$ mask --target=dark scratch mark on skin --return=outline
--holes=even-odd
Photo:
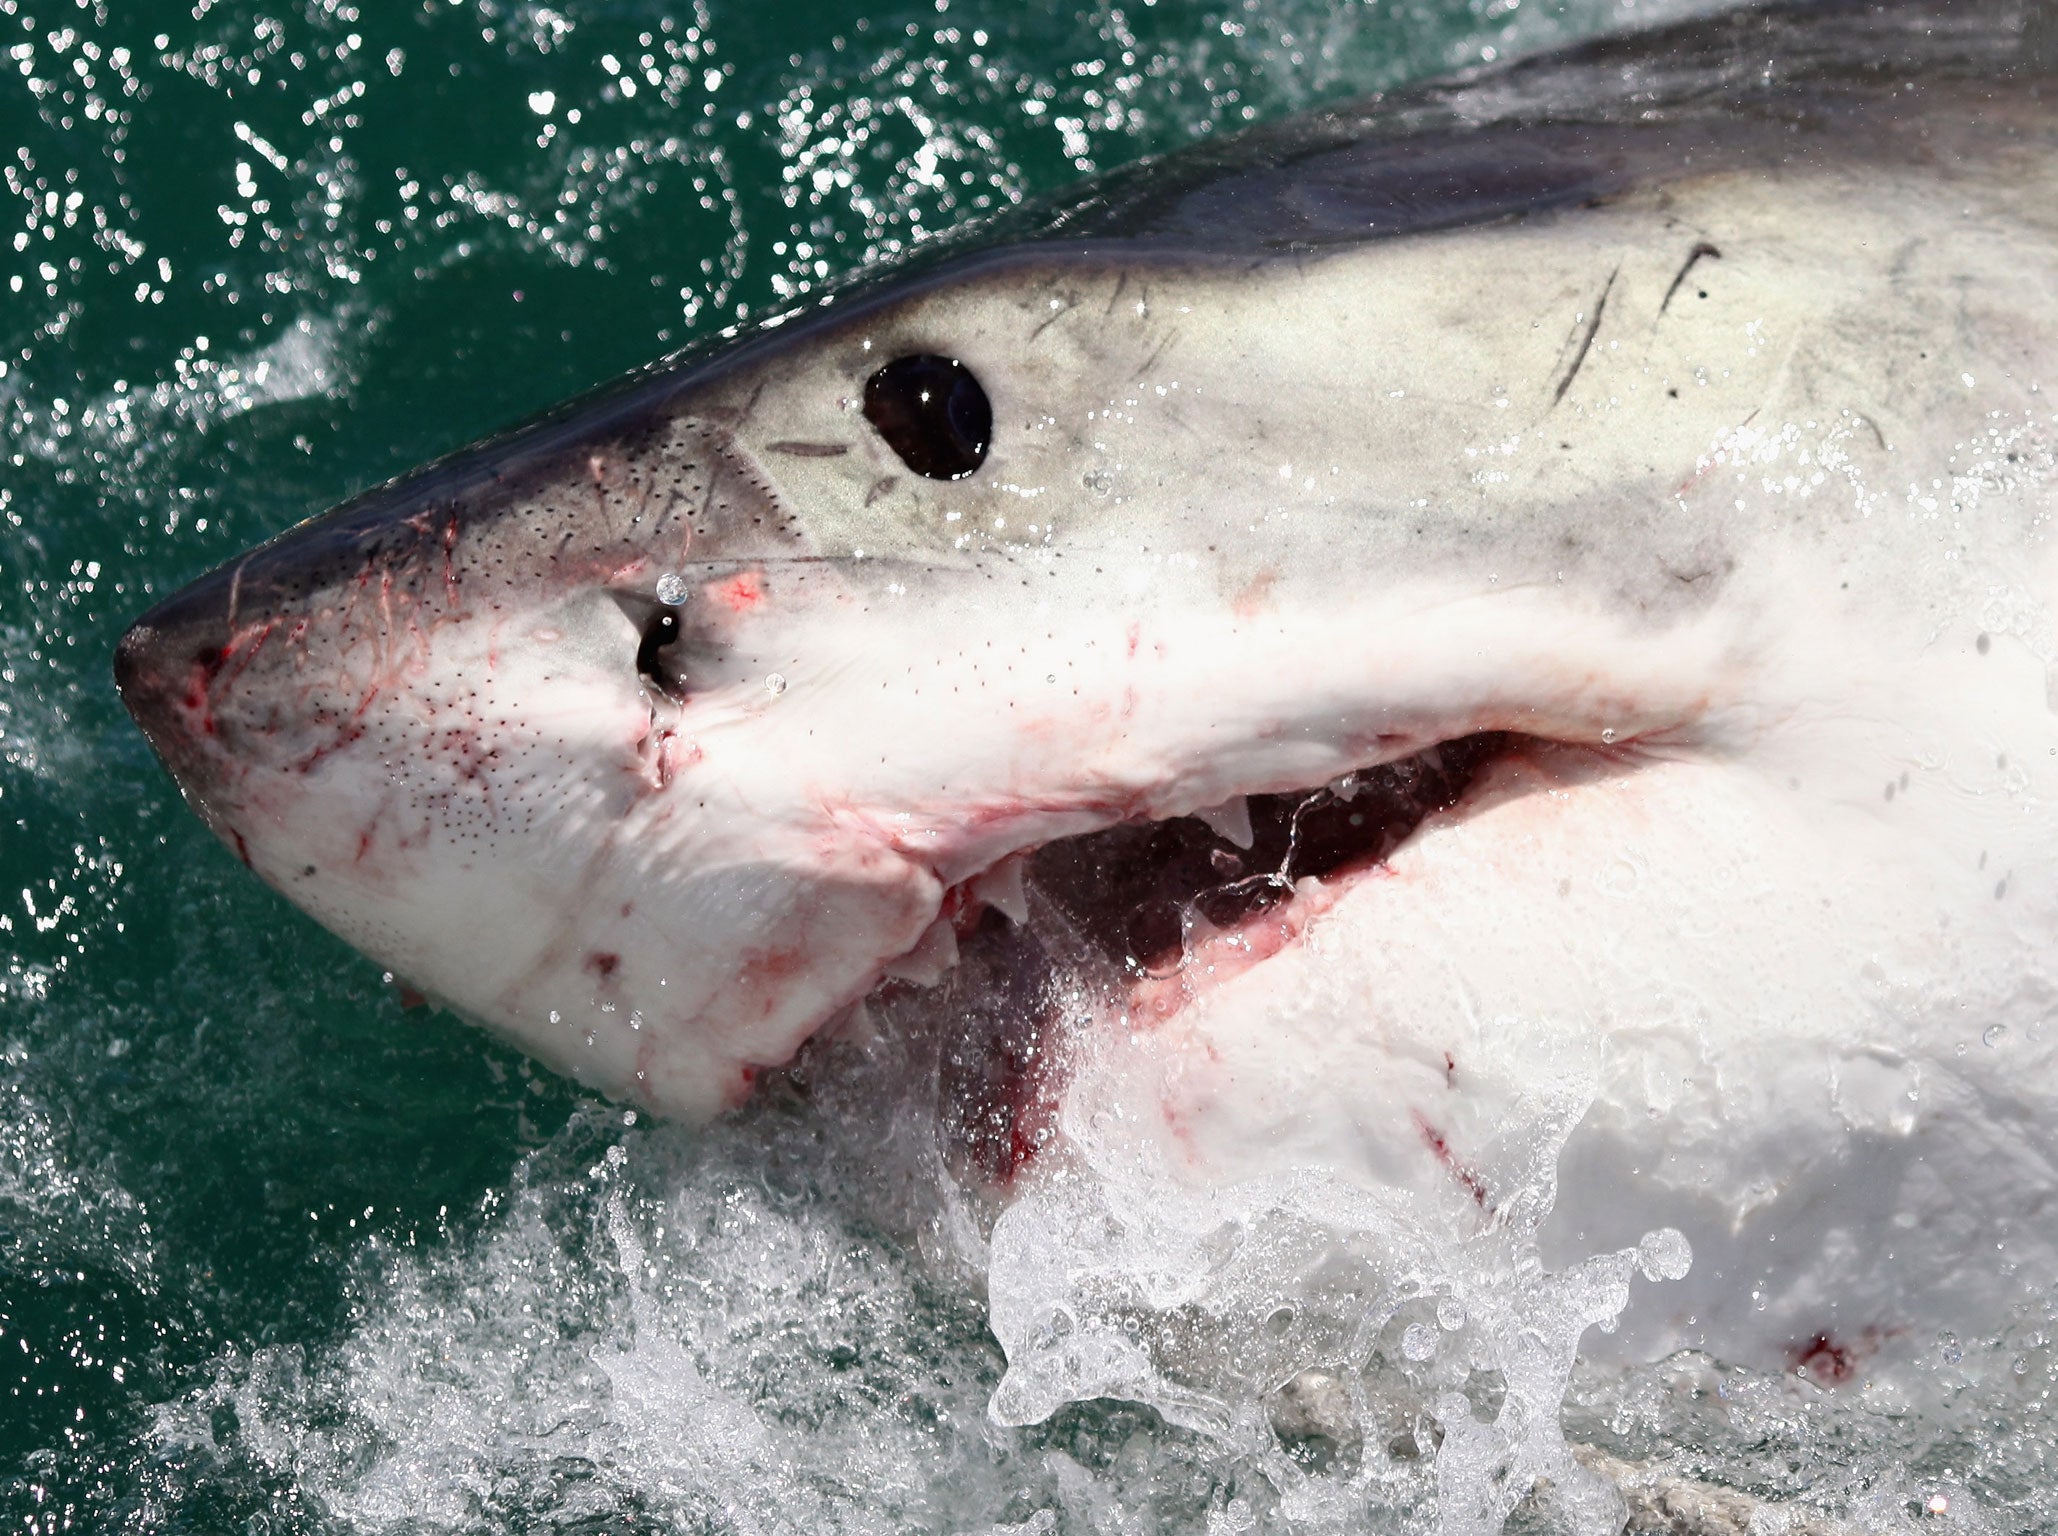
[[[881,496],[890,490],[896,482],[895,477],[887,476],[876,481],[867,489],[863,505],[868,508]]]
[[[751,420],[770,381],[760,380],[738,410],[731,428],[731,435]]]
[[[1696,264],[1704,258],[1722,259],[1718,248],[1706,242],[1698,242],[1693,247],[1666,292],[1657,313],[1662,316]]]
[[[1073,304],[1068,300],[1063,302],[1055,309],[1031,332],[1029,340],[1032,344],[1051,326],[1070,313]]]
[[[849,452],[849,444],[783,440],[766,444],[767,451],[801,458],[822,458],[840,456]]]
[[[1603,317],[1607,301],[1620,270],[1619,264],[1611,273],[1591,311],[1568,370],[1555,387],[1552,404],[1561,403],[1587,358]]]
[[[1132,382],[1141,380],[1153,369],[1164,352],[1176,338],[1178,333],[1174,331],[1164,336],[1145,361],[1132,376]]]
[[[240,605],[241,587],[245,571],[254,553],[244,556],[236,565],[231,577],[229,597],[227,607],[226,621],[228,633],[233,634],[237,628]]]
[[[1110,295],[1104,314],[1104,318],[1112,318],[1116,306],[1127,287],[1129,280],[1129,275],[1126,270],[1119,274],[1117,283]]]

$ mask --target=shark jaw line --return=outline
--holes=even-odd
[[[1487,729],[1467,731],[1309,787],[1251,793],[1197,814],[1131,818],[1024,847],[946,891],[940,915],[912,950],[890,962],[864,1003],[818,1033],[825,1044],[849,1035],[847,1019],[890,1018],[893,1034],[908,1029],[937,1035],[942,1151],[967,1186],[1002,1196],[1041,1163],[1057,1137],[1077,1051],[1109,1029],[1152,1035],[1302,944],[1357,893],[1386,878],[1408,878],[1408,855],[1428,836],[1524,795],[1568,796],[1671,756],[1677,733],[1665,730],[1620,744]]]
[[[1499,729],[1468,732],[1302,789],[1250,793],[1202,810],[1164,817],[1136,817],[1024,847],[947,890],[940,914],[913,949],[884,963],[884,986],[935,986],[954,976],[962,942],[975,943],[998,922],[1024,931],[1050,964],[1140,1027],[1164,1019],[1220,981],[1249,970],[1296,941],[1355,884],[1391,871],[1391,860],[1432,823],[1448,823],[1520,789],[1563,786],[1633,767],[1641,746],[1568,742]],[[1500,771],[1520,764],[1533,771],[1519,776]]]

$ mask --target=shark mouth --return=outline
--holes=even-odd
[[[1199,815],[1125,823],[1036,847],[952,893],[952,952],[933,973],[908,968],[903,979],[934,983],[948,1033],[940,1059],[941,1118],[952,1159],[979,1183],[1006,1187],[1052,1135],[1063,1072],[1065,1022],[1090,1015],[1142,1029],[1157,1028],[1202,993],[1290,947],[1353,883],[1379,874],[1425,823],[1477,799],[1493,766],[1555,745],[1506,731],[1470,735],[1300,791],[1253,795]],[[879,999],[889,1010],[909,994],[905,985],[889,981]]]

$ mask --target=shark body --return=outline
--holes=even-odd
[[[964,1007],[1034,1017],[1035,1047],[963,1087],[966,1162],[1003,1192],[1062,1151],[1089,1101],[1195,1188],[1320,1167],[1454,1224],[1496,1220],[1524,1095],[1576,1065],[1589,1099],[1560,1159],[1559,1228],[1587,1246],[1680,1228],[1693,1274],[1597,1348],[1646,1357],[1687,1345],[1840,1383],[1926,1349],[1940,1327],[1990,1330],[2058,1252],[2058,125],[2041,11],[1998,6],[1745,13],[1320,114],[1123,175],[969,249],[856,288],[720,350],[684,357],[289,531],[159,605],[121,643],[125,699],[197,811],[260,878],[400,976],[584,1083],[667,1115],[712,1116],[886,988],[948,987]]]

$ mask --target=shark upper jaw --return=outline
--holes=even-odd
[[[930,988],[949,979],[959,962],[961,941],[988,942],[996,919],[1011,929],[1015,970],[1037,969],[1038,1005],[1091,994],[1097,1011],[1140,1027],[1155,1027],[1215,987],[1264,963],[1295,943],[1359,882],[1375,875],[1428,824],[1459,817],[1495,796],[1500,767],[1515,761],[1551,764],[1529,781],[1567,783],[1591,771],[1616,771],[1632,761],[1633,747],[1569,748],[1498,730],[1459,737],[1304,789],[1236,796],[1180,816],[1125,820],[1020,849],[946,891],[939,915],[911,950],[883,962],[884,978]]]
[[[886,981],[937,981],[982,906],[1013,913],[1108,984],[1110,998],[1161,1011],[1232,967],[1252,967],[1430,816],[1463,814],[1466,789],[1502,753],[1541,740],[1593,748],[1678,739],[1706,704],[1707,634],[1640,635],[1523,594],[1413,593],[1250,618],[1203,607],[1164,609],[1143,624],[1077,615],[1014,660],[1016,683],[945,720],[926,694],[880,683],[947,669],[919,623],[850,628],[836,604],[780,622],[769,609],[731,637],[753,664],[784,668],[780,691],[740,666],[680,702],[637,682],[635,629],[605,590],[573,602],[512,612],[490,624],[419,624],[399,650],[315,652],[289,614],[260,648],[201,604],[147,618],[124,648],[124,694],[208,825],[258,874],[416,988],[601,1091],[692,1121],[727,1108]],[[1370,830],[1347,836],[1352,774],[1385,798]],[[1455,770],[1415,800],[1403,791],[1444,750]],[[1333,813],[1320,852],[1286,855],[1296,820],[1312,834]],[[1133,892],[1093,887],[1098,869],[1151,872]],[[1525,658],[1506,652],[1516,633],[1557,637]],[[819,662],[868,655],[881,676]],[[188,656],[234,652],[202,677]]]

